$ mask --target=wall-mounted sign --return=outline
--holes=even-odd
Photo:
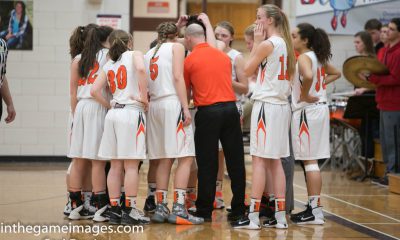
[[[147,12],[150,13],[169,13],[170,9],[170,7],[169,2],[164,1],[160,2],[156,1],[149,1],[147,5]]]
[[[122,25],[121,27],[122,22],[121,19],[121,15],[98,14],[96,19],[96,23],[101,26],[109,26],[115,29],[121,29]]]

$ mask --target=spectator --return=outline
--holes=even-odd
[[[369,33],[365,31],[363,31],[356,33],[354,36],[354,44],[356,52],[361,55],[366,56],[375,56],[375,50],[373,44],[372,38],[370,34]]]
[[[382,26],[381,31],[380,38],[381,42],[385,45],[376,53],[378,59],[383,59],[384,55],[384,51],[388,44],[388,25],[386,24]]]
[[[377,53],[379,49],[383,47],[383,43],[380,40],[380,32],[382,27],[382,23],[377,19],[370,19],[365,23],[364,30],[368,32],[371,35],[375,50],[375,53]]]
[[[385,49],[384,58],[379,60],[389,69],[389,73],[386,75],[376,75],[372,74],[370,77],[366,77],[361,74],[361,77],[364,77],[368,80],[377,85],[376,94],[377,107],[380,111],[380,139],[381,143],[383,160],[386,165],[386,169],[385,176],[378,180],[379,185],[388,186],[388,179],[387,174],[400,171],[395,167],[396,159],[396,151],[398,151],[398,142],[396,146],[396,135],[399,136],[400,120],[400,38],[400,18],[393,18],[388,26],[388,45]]]

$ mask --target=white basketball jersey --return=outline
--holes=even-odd
[[[105,64],[107,61],[107,57],[108,49],[104,48],[97,52],[95,65],[91,68],[87,77],[79,79],[78,83],[77,96],[78,100],[81,99],[85,99],[92,98],[91,94],[90,93],[91,88],[97,77],[99,75],[102,68]],[[81,59],[81,54],[80,54],[75,57]],[[103,95],[105,96],[104,89],[103,91]]]
[[[135,104],[139,106],[142,106],[138,101],[133,99],[139,99],[140,97],[139,83],[136,77],[136,71],[134,66],[133,57],[133,51],[125,51],[121,56],[119,60],[115,62],[111,60],[108,61],[103,68],[103,69],[107,76],[107,82],[113,97],[113,101],[119,104]]]
[[[153,58],[154,52],[156,47],[149,50],[145,55],[145,65],[147,70],[148,76],[148,87],[151,100],[155,100],[160,98],[177,94],[174,86],[172,69],[173,67],[172,60],[173,62],[173,55],[172,48],[174,43],[163,43]]]
[[[253,91],[252,99],[267,102],[274,104],[288,104],[288,97],[290,94],[290,84],[289,79],[287,73],[287,51],[286,44],[283,38],[276,36],[272,36],[266,40],[271,42],[274,48],[271,54],[267,58],[263,60],[259,67],[255,90]]]
[[[234,49],[231,49],[227,54],[231,61],[232,71],[232,81],[238,81],[235,69],[235,63],[236,59],[240,54],[241,56],[241,52],[238,51]],[[237,101],[240,101],[242,99],[242,95],[235,92],[235,94]]]
[[[318,97],[320,102],[327,102],[326,86],[325,81],[325,71],[322,65],[318,61],[317,57],[313,51],[310,51],[303,54],[307,55],[311,59],[313,76],[312,83],[309,93],[312,96]],[[300,98],[301,90],[303,82],[303,76],[299,75],[298,62],[296,65],[296,72],[293,80],[292,91],[292,110],[294,111],[302,108],[309,105],[312,105],[312,103],[298,102]]]

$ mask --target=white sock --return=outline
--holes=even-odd
[[[126,200],[125,204],[127,208],[128,207],[136,208],[136,196],[128,196],[127,195]]]
[[[174,202],[179,204],[183,205],[185,204],[186,190],[182,189],[175,189],[174,192]]]
[[[260,205],[261,203],[261,199],[259,199],[251,198],[250,202],[250,206],[249,211],[251,213],[255,212],[259,212]]]
[[[319,207],[320,207],[320,195],[315,195],[313,196],[309,196],[308,199],[309,205],[310,205],[312,209]]]

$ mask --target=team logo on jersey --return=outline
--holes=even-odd
[[[145,123],[144,118],[142,112],[139,113],[138,124],[136,136],[136,148],[137,150],[138,140],[139,137],[142,133],[144,137],[145,135]]]
[[[300,122],[299,129],[300,129],[298,137],[299,137],[300,143],[300,150],[301,152],[302,142],[302,135],[304,134],[306,135],[308,140],[308,145],[309,151],[310,153],[310,138],[308,122],[307,120],[306,113],[305,109],[304,108],[301,112]]]
[[[184,116],[183,111],[181,108],[178,119],[176,129],[176,137],[177,151],[179,152],[184,146],[186,142],[186,133],[183,124],[184,120]],[[184,138],[180,137],[180,134],[184,135],[183,136],[183,137]],[[182,140],[183,139],[183,142]]]
[[[256,132],[257,146],[259,145],[259,132],[262,131],[264,135],[264,145],[265,147],[266,137],[266,128],[265,117],[264,102],[261,107],[260,111],[258,115],[257,122],[257,130]]]
[[[260,71],[261,69],[260,76],[260,83],[261,85],[264,81],[265,73],[266,71],[267,59],[265,59],[261,62],[260,67]]]

